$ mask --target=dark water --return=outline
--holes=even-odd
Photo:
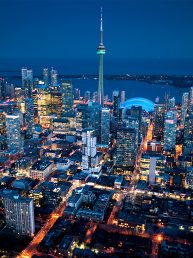
[[[13,59],[8,59],[0,60],[0,76],[6,76],[10,82],[13,75],[20,75],[21,67],[25,66],[33,69],[35,77],[41,75],[43,67],[53,67],[58,70],[59,74],[98,74],[98,58],[93,59],[78,60],[72,59],[69,60],[65,59],[27,59],[23,60]],[[109,60],[105,56],[104,63],[104,74],[157,74],[182,75],[193,74],[193,60],[161,60],[157,59],[145,60]],[[158,96],[162,102],[166,93],[172,97],[174,96],[178,102],[181,102],[182,93],[190,89],[175,88],[167,85],[156,85],[133,81],[116,81],[104,80],[104,86],[105,94],[107,94],[111,97],[113,90],[126,90],[126,98],[139,97],[144,97],[154,101],[157,96]],[[86,90],[90,90],[92,92],[97,90],[97,80],[88,80],[72,79],[73,85],[76,88],[80,88],[82,96]],[[13,83],[17,85],[21,85],[21,80],[12,80]]]

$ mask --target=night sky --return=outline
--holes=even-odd
[[[105,0],[101,1],[93,0],[0,0],[0,29],[1,33],[0,42],[0,58],[70,58],[74,59],[91,58],[95,57],[96,49],[99,42],[99,25],[100,7],[103,6],[104,28],[104,44],[107,50],[107,56],[111,59],[147,59],[151,58],[168,59],[193,59],[193,0]]]

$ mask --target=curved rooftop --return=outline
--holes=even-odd
[[[123,103],[121,104],[121,108],[128,109],[129,109],[133,106],[141,106],[143,110],[147,111],[148,112],[153,111],[154,109],[154,103],[152,101],[145,98],[135,97],[137,98],[132,98],[127,100]]]

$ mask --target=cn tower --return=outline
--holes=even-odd
[[[101,9],[100,26],[100,43],[98,48],[97,49],[97,53],[99,56],[99,72],[98,89],[98,102],[103,108],[104,100],[104,96],[103,79],[103,56],[105,53],[105,48],[103,44],[103,32],[102,15],[102,7]]]

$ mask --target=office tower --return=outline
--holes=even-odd
[[[90,91],[86,91],[84,95],[84,99],[87,101],[90,100],[91,96],[91,92]]]
[[[192,111],[193,113],[193,85],[190,89],[190,111]]]
[[[96,135],[97,139],[98,142],[101,135],[101,105],[97,103],[93,102],[89,101],[91,102],[88,102],[87,111],[87,116],[88,128],[92,128],[95,132],[95,137]]]
[[[193,112],[189,111],[188,110],[186,117],[185,116],[184,131],[184,135],[183,150],[183,154],[187,156],[188,156],[192,155],[193,149]]]
[[[135,129],[136,133],[136,146],[138,146],[139,142],[139,119],[136,117],[131,116],[127,117],[127,118],[123,120],[123,126],[127,128],[131,128]]]
[[[101,133],[100,128],[101,112],[101,108],[100,104],[93,102],[89,102],[87,105],[83,104],[81,104],[77,105],[76,110],[76,127],[77,133],[81,134],[82,130],[83,130],[86,128],[92,128],[95,132],[95,134],[98,140],[99,140],[100,135]]]
[[[19,114],[15,114],[17,115],[6,115],[6,126],[7,138],[8,150],[11,151],[15,151],[20,152],[22,149],[22,142],[20,126],[20,118]]]
[[[73,93],[72,82],[70,81],[66,81],[62,80],[61,84],[62,98],[62,116],[64,117],[68,116],[66,117],[73,115]]]
[[[165,116],[164,125],[164,150],[169,151],[174,150],[175,148],[176,138],[177,120],[176,111],[168,111]]]
[[[168,110],[174,109],[175,107],[175,98],[173,97],[172,99],[171,97],[168,101]]]
[[[62,115],[62,109],[63,111],[62,104],[62,93],[61,88],[57,85],[53,86],[50,87],[51,101],[50,112],[52,115],[56,115],[57,117],[61,117]]]
[[[187,92],[183,93],[182,97],[182,101],[181,114],[181,124],[184,126],[186,114],[187,114],[189,99],[189,94],[190,93]]]
[[[134,166],[136,153],[136,133],[135,129],[129,128],[121,128],[117,130],[117,145],[116,154],[115,165],[118,166]]]
[[[15,93],[15,98],[17,102],[23,101],[25,98],[25,90],[22,88],[17,87],[16,86],[15,91],[14,95]]]
[[[51,72],[51,85],[57,84],[58,82],[58,74],[56,69],[55,71],[52,67],[50,74]]]
[[[24,68],[23,67],[21,71],[22,75],[22,88],[25,89],[26,93],[26,96],[30,98],[31,98],[32,94],[33,86],[33,71],[30,69]]]
[[[125,91],[121,91],[121,105],[124,101],[125,103]]]
[[[82,166],[83,170],[86,170],[92,167],[93,167],[93,160],[95,157],[97,153],[96,148],[96,140],[97,140],[94,133],[94,130],[90,129],[84,129],[82,133]]]
[[[6,113],[2,110],[0,108],[0,136],[5,136],[6,134]]]
[[[45,85],[49,86],[49,69],[47,68],[43,68],[43,80]]]
[[[140,106],[132,106],[130,110],[130,113],[131,117],[135,117],[137,118],[139,122],[138,137],[138,143],[142,142],[141,141],[142,129],[142,107]]]
[[[79,100],[80,98],[80,89],[76,88],[74,90],[74,100]]]
[[[15,194],[12,192],[3,195],[3,203],[5,211],[6,225],[9,228],[14,232],[18,234],[31,236],[34,234],[35,230],[34,209],[33,203],[33,199],[22,197],[17,194]]]
[[[50,118],[51,102],[51,98],[50,89],[45,85],[37,85],[37,106],[38,120],[41,125],[45,128],[49,128],[50,124]]]
[[[164,171],[165,165],[165,160],[163,155],[162,154],[154,153],[144,153],[141,155],[140,164],[140,179],[147,182],[149,181],[150,184],[154,184],[157,178],[157,181],[161,180],[161,178],[160,174]]]
[[[101,113],[101,141],[100,141],[102,145],[109,145],[110,137],[110,109],[106,108],[102,108]]]
[[[103,108],[104,100],[104,96],[103,79],[103,56],[105,53],[105,48],[103,44],[103,32],[102,15],[102,9],[101,7],[101,11],[100,26],[100,42],[99,46],[97,50],[97,54],[99,55],[99,72],[98,89],[98,102]]]
[[[164,121],[165,109],[165,105],[163,104],[155,104],[154,121],[154,127],[153,132],[154,138],[155,136],[157,140],[163,140]]]
[[[6,83],[4,79],[2,78],[0,78],[0,100],[5,98],[6,96]]]
[[[92,98],[94,102],[97,102],[98,98],[98,92],[96,91],[94,92],[93,93],[93,97]]]
[[[113,115],[116,119],[117,117],[118,119],[119,113],[120,100],[119,91],[113,91]]]
[[[25,102],[26,108],[26,112],[24,118],[25,116],[25,124],[27,128],[26,135],[28,136],[32,136],[34,131],[34,113],[33,100],[31,98],[27,98]]]

